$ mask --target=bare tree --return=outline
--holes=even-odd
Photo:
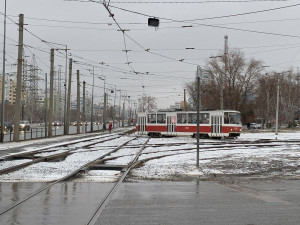
[[[147,112],[156,110],[157,106],[156,98],[151,96],[148,96],[144,94],[143,96],[138,99],[138,111],[141,112]]]
[[[227,56],[227,63],[224,56],[215,58],[210,58],[206,63],[204,70],[208,76],[201,79],[201,101],[202,109],[208,108],[211,109],[218,109],[220,106],[221,75],[223,78],[224,102],[224,109],[233,109],[246,112],[248,109],[248,104],[251,104],[254,99],[255,86],[263,68],[263,62],[259,60],[253,59],[247,60],[245,57],[243,52],[237,49],[232,49]],[[196,104],[196,81],[195,81],[186,85],[190,97],[189,101],[193,108]]]

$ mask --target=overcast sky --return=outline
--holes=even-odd
[[[138,99],[143,93],[156,97],[159,108],[166,108],[178,101],[183,100],[183,90],[186,82],[194,80],[197,65],[204,66],[207,59],[211,56],[219,55],[224,47],[224,34],[229,36],[229,48],[240,48],[248,59],[252,57],[262,60],[267,67],[265,72],[272,71],[280,72],[293,67],[296,72],[300,61],[300,37],[299,20],[300,0],[267,1],[250,0],[238,1],[218,1],[214,0],[182,1],[178,3],[169,3],[178,1],[169,1],[165,4],[163,0],[110,1],[110,9],[121,28],[130,31],[125,31],[125,38],[103,5],[98,2],[87,2],[55,0],[7,0],[7,13],[9,18],[7,22],[7,37],[6,41],[7,61],[6,72],[15,72],[17,67],[10,64],[16,64],[17,54],[18,28],[11,20],[17,22],[19,14],[23,13],[27,31],[24,32],[24,43],[29,47],[25,48],[25,53],[29,61],[35,55],[38,66],[42,69],[40,77],[50,72],[50,46],[39,39],[64,45],[51,45],[55,48],[62,48],[67,45],[74,60],[79,62],[73,66],[73,79],[72,94],[75,99],[76,93],[75,71],[80,69],[81,79],[87,82],[88,95],[91,95],[92,74],[88,71],[94,64],[96,76],[105,76],[107,88],[114,89],[114,85],[120,90],[125,91],[134,100]],[[103,81],[96,77],[95,82],[95,92],[96,100],[100,101],[103,95]],[[144,15],[154,16],[160,19],[160,25],[157,30],[147,26],[148,16]],[[62,65],[62,72],[65,65],[64,52],[55,52],[55,67]],[[3,15],[1,14],[0,24],[1,74],[2,72],[3,30]],[[0,4],[0,13],[4,13],[4,0]],[[249,12],[258,12],[244,15],[237,15]],[[231,17],[215,18],[229,15],[236,15]],[[190,25],[194,27],[181,28]],[[125,49],[129,50],[126,55]],[[190,50],[185,48],[195,48]],[[104,62],[103,66],[99,63]]]

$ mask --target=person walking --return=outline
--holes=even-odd
[[[112,123],[110,121],[109,126],[109,133],[111,133],[112,127]]]

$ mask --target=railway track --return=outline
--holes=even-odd
[[[68,180],[80,173],[84,171],[88,170],[94,166],[97,165],[105,163],[107,161],[111,160],[111,157],[108,157],[109,155],[118,151],[123,148],[129,143],[135,140],[138,137],[133,137],[128,140],[122,144],[118,146],[96,158],[86,163],[75,170],[66,175],[61,178],[51,182],[44,187],[36,191],[19,201],[0,212],[0,216],[6,213],[20,205],[31,199],[46,190],[47,190],[56,184],[67,181]],[[131,168],[133,164],[141,153],[142,149],[136,154],[136,157],[126,166],[127,168],[120,180],[124,180],[124,179],[130,170],[129,168]],[[108,140],[111,141],[112,139]],[[103,140],[102,143],[104,142]]]

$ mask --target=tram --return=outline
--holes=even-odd
[[[136,130],[139,134],[146,134],[151,137],[174,136],[191,136],[196,137],[197,133],[197,112],[193,111],[185,111],[163,112],[157,111],[159,112],[138,113],[137,117]],[[216,138],[235,137],[240,136],[242,129],[241,119],[240,112],[233,110],[209,110],[207,111],[201,111],[199,115],[199,133],[200,137],[205,138]]]

